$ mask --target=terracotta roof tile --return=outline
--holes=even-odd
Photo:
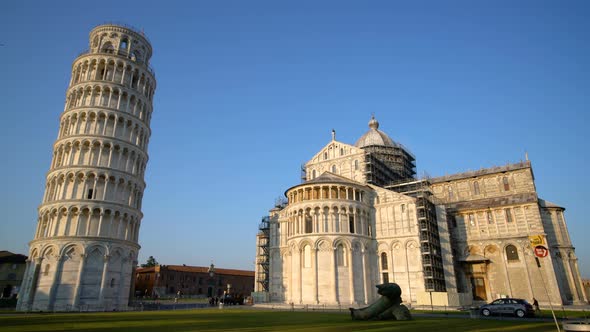
[[[209,267],[192,266],[174,265],[161,265],[161,269],[166,269],[172,271],[184,272],[197,273],[208,273]],[[215,274],[226,275],[233,275],[251,277],[255,277],[255,272],[251,271],[231,269],[226,269],[214,267]],[[138,268],[136,273],[145,273],[154,271],[154,267],[147,268]]]
[[[0,263],[25,263],[27,259],[27,256],[20,254],[15,254],[11,252],[7,251],[0,251]]]

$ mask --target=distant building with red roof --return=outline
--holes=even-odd
[[[21,285],[26,267],[27,256],[21,254],[17,254],[7,251],[0,251],[0,298],[6,298],[15,297],[17,294]]]
[[[238,297],[244,297],[249,296],[254,289],[254,271],[248,271],[242,270],[217,268],[212,264],[208,267],[177,265],[159,265],[152,267],[139,268],[136,270],[135,291],[135,296],[160,297],[169,297],[177,295],[179,290],[183,296],[200,297],[217,297],[221,296],[228,291]]]

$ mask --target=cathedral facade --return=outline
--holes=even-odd
[[[564,216],[564,208],[539,198],[536,191],[531,163],[527,161],[441,177],[417,179],[415,168],[415,157],[403,146],[378,129],[380,124],[372,117],[367,132],[353,145],[337,141],[333,131],[332,140],[304,165],[302,183],[285,190],[285,200],[278,203],[262,221],[257,239],[256,291],[269,301],[299,304],[358,305],[370,303],[377,298],[375,285],[386,282],[394,282],[400,285],[406,303],[457,306],[509,296],[555,304],[582,303],[587,301]],[[549,248],[549,256],[536,261],[533,249],[537,243]]]

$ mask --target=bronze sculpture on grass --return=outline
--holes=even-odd
[[[401,289],[396,283],[385,283],[376,286],[381,297],[376,301],[367,307],[360,309],[349,308],[353,320],[411,320],[411,315],[407,307],[401,304]]]

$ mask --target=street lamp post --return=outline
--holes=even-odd
[[[208,270],[209,277],[208,286],[208,297],[213,297],[214,291],[215,279],[214,281],[215,272],[215,268],[213,263],[212,262]]]
[[[152,289],[152,297],[156,297],[158,293],[157,291],[158,283],[160,275],[160,273],[158,272],[155,274],[155,278],[154,283]]]

